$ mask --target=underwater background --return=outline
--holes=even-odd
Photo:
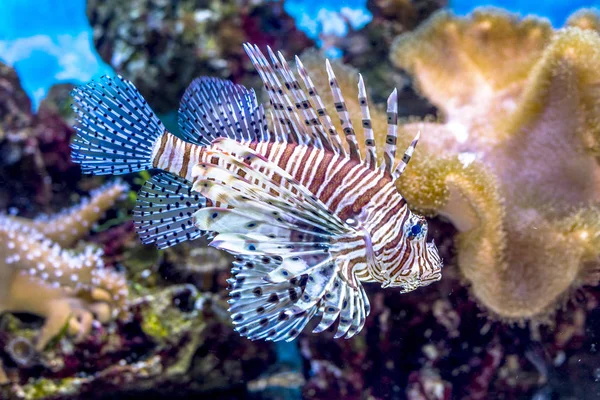
[[[0,382],[0,399],[132,399],[136,398],[289,399],[600,399],[600,267],[600,15],[595,1],[512,1],[376,0],[322,1],[210,0],[0,0]],[[198,240],[160,251],[140,243],[131,218],[137,192],[150,174],[138,173],[115,179],[83,175],[69,157],[74,121],[69,93],[76,85],[117,73],[134,83],[170,130],[177,130],[177,109],[184,90],[195,77],[206,75],[228,79],[255,88],[264,101],[259,77],[241,47],[246,42],[281,50],[288,58],[298,54],[323,93],[326,88],[325,57],[331,59],[355,126],[362,125],[356,87],[358,71],[364,76],[374,108],[372,115],[377,135],[385,135],[385,100],[398,87],[401,146],[421,130],[422,142],[397,186],[413,209],[425,214],[445,264],[442,281],[406,294],[365,284],[372,308],[363,330],[351,339],[334,339],[332,331],[314,335],[308,329],[292,342],[251,341],[236,334],[227,311],[227,290],[231,258]]]

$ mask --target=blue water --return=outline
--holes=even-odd
[[[85,14],[85,0],[0,0],[0,60],[14,67],[19,75],[24,89],[32,99],[33,106],[35,109],[53,84],[62,82],[83,83],[113,71],[99,57],[94,48],[92,40],[92,32]]]
[[[62,82],[83,83],[112,71],[99,57],[93,46],[91,29],[85,15],[85,0],[0,0],[0,60],[15,67],[21,79],[22,85],[31,98],[35,109],[53,84]],[[367,0],[348,0],[344,1],[328,0],[285,0],[285,8],[296,20],[299,27],[320,44],[320,34],[343,36],[348,32],[348,23],[355,29],[359,29],[369,22],[372,16],[365,6]],[[546,17],[557,27],[562,26],[567,16],[580,7],[600,7],[600,1],[564,0],[537,2],[526,0],[490,0],[486,2],[463,0],[451,0],[450,8],[459,15],[464,15],[481,5],[492,5],[523,14],[534,14]],[[339,52],[334,48],[328,50],[330,58],[339,56]]]

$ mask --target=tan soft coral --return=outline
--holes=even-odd
[[[570,26],[586,26],[587,31],[572,28],[556,31],[544,20],[518,17],[498,10],[482,10],[467,18],[457,18],[448,13],[439,13],[418,30],[397,39],[391,55],[393,61],[413,75],[422,94],[440,109],[441,121],[406,122],[400,127],[398,145],[403,150],[418,130],[422,131],[421,142],[397,186],[413,207],[430,214],[440,214],[450,219],[460,232],[457,238],[458,263],[464,276],[471,284],[474,295],[493,315],[512,321],[531,320],[542,321],[576,288],[597,282],[600,247],[600,212],[593,205],[598,203],[600,191],[600,172],[596,160],[600,125],[599,94],[600,37],[594,32],[598,19],[591,11],[580,11],[569,19]],[[357,99],[357,70],[334,63],[334,68],[355,127],[361,127],[360,108]],[[322,56],[308,51],[301,58],[327,104],[332,104]],[[380,143],[387,135],[385,110],[375,109],[371,113],[375,135]]]
[[[461,232],[458,238],[458,262],[477,299],[496,315],[508,320],[541,319],[574,289],[586,283],[596,283],[600,240],[600,215],[596,207],[600,198],[600,169],[597,162],[600,121],[600,38],[596,31],[598,17],[588,11],[579,12],[569,19],[569,24],[589,29],[570,28],[554,31],[545,21],[532,18],[521,19],[498,10],[481,10],[466,18],[457,18],[448,13],[440,13],[415,32],[398,37],[391,54],[393,62],[413,75],[421,93],[437,106],[443,115],[441,123],[420,122],[403,125],[406,132],[421,130],[423,134],[419,157],[400,182],[400,189],[415,205],[447,216]]]
[[[100,250],[88,245],[80,253],[63,249],[61,245],[72,246],[88,232],[91,228],[127,189],[126,185],[115,183],[97,190],[91,198],[80,205],[54,217],[31,220],[9,216],[0,216],[0,312],[26,312],[45,317],[45,322],[35,345],[39,351],[66,326],[70,334],[81,340],[90,332],[94,320],[104,323],[116,316],[125,316],[128,291],[126,280],[122,275],[104,267]]]

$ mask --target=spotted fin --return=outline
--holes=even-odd
[[[254,154],[252,150],[238,144],[229,146],[225,143],[222,147],[232,151],[218,155],[218,151],[206,158],[212,162],[194,167],[195,184],[194,189],[213,203],[219,203],[220,207],[206,207],[195,212],[195,223],[200,230],[213,232],[212,246],[235,255],[237,259],[233,272],[230,304],[233,322],[241,334],[252,339],[292,340],[300,333],[313,317],[321,316],[321,329],[325,329],[339,320],[338,335],[349,337],[359,331],[367,314],[364,293],[353,276],[346,276],[345,260],[334,252],[336,240],[341,237],[354,234],[353,230],[326,209],[325,205],[311,195],[308,190],[285,173]],[[338,301],[340,310],[336,315],[329,308],[331,301]],[[345,302],[347,309],[341,306]]]
[[[228,281],[230,285],[230,311],[233,323],[240,334],[253,340],[262,339],[273,341],[285,340],[290,341],[297,337],[306,325],[317,313],[316,307],[307,312],[292,315],[286,310],[300,298],[307,284],[308,276],[295,278],[276,284],[265,284],[263,277],[278,264],[272,257],[242,256],[237,256],[232,269],[232,278]]]
[[[339,274],[335,279],[331,288],[326,292],[322,303],[320,312],[322,316],[321,321],[313,331],[315,333],[324,331],[332,325],[335,321],[339,319],[339,323],[335,337],[337,338],[345,336],[349,338],[361,331],[366,319],[370,312],[370,308],[369,301],[361,284],[358,284],[356,288],[350,287],[347,282]]]
[[[154,243],[158,248],[166,248],[187,240],[194,240],[204,233],[193,224],[193,213],[206,205],[206,199],[192,190],[190,182],[177,176],[164,172],[153,177],[145,183],[138,193],[138,199],[133,213],[135,228],[144,244]]]
[[[263,106],[257,104],[255,92],[233,82],[216,78],[202,77],[194,80],[185,91],[180,104],[178,122],[182,139],[198,145],[208,145],[215,139],[219,137],[227,137],[241,142],[260,141],[269,141]]]

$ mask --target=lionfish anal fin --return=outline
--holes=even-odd
[[[143,243],[155,243],[158,248],[165,248],[187,240],[194,240],[204,233],[193,224],[193,213],[206,204],[206,199],[192,190],[191,183],[184,179],[162,171],[146,182],[139,192],[135,208],[133,212],[135,227]]]

